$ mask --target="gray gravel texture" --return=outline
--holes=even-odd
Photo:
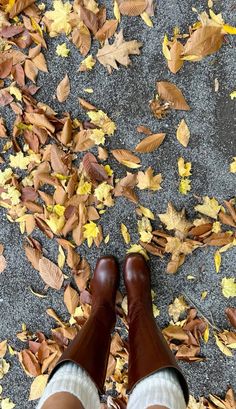
[[[138,124],[148,125],[155,132],[167,132],[166,140],[155,153],[142,155],[143,170],[151,165],[155,171],[163,174],[162,190],[155,193],[140,192],[140,202],[155,213],[165,213],[168,201],[172,201],[178,209],[186,207],[188,216],[194,216],[192,209],[197,203],[195,196],[214,196],[220,201],[235,196],[235,175],[229,172],[229,164],[236,155],[235,132],[235,102],[228,97],[236,85],[235,54],[235,38],[228,36],[227,42],[218,53],[197,63],[187,63],[177,75],[170,74],[160,48],[165,31],[170,35],[174,26],[178,26],[184,31],[196,18],[191,9],[194,5],[200,12],[207,8],[207,1],[169,0],[158,0],[154,21],[154,28],[150,29],[138,18],[122,18],[122,26],[126,40],[136,39],[143,42],[142,56],[132,57],[132,65],[128,68],[121,68],[110,75],[98,62],[93,71],[88,73],[78,73],[77,69],[82,58],[77,49],[63,36],[48,40],[48,50],[46,56],[49,68],[49,74],[40,73],[38,83],[42,87],[37,94],[37,99],[51,105],[59,114],[68,110],[74,117],[85,118],[85,113],[79,108],[78,96],[89,100],[109,114],[117,124],[118,130],[107,144],[108,149],[123,148],[133,149],[142,136],[135,131]],[[5,244],[5,253],[8,263],[7,269],[0,277],[0,339],[8,339],[10,344],[19,351],[25,345],[16,339],[16,333],[20,331],[23,321],[32,332],[42,330],[48,335],[55,322],[44,312],[51,306],[62,318],[68,318],[63,301],[63,291],[49,290],[46,299],[39,299],[30,292],[30,287],[39,292],[43,290],[44,285],[38,274],[28,263],[22,247],[22,237],[16,224],[11,224],[7,221],[4,210],[0,208],[0,243]],[[175,297],[185,293],[194,300],[208,318],[212,319],[218,327],[228,329],[229,325],[224,314],[226,306],[235,306],[235,299],[225,299],[221,292],[220,282],[223,277],[234,277],[236,270],[236,253],[232,250],[224,254],[220,274],[215,273],[213,258],[214,251],[210,249],[194,251],[175,276],[166,275],[167,256],[162,260],[151,256],[152,284],[157,296],[156,303],[160,310],[159,325],[164,328],[169,322],[167,307]],[[197,397],[211,393],[223,396],[229,385],[236,387],[235,372],[235,358],[228,358],[219,351],[211,334],[209,342],[201,348],[206,360],[199,363],[180,363],[189,383],[191,393]],[[126,250],[120,234],[120,222],[125,223],[130,229],[133,244],[138,240],[136,216],[133,205],[121,197],[116,203],[101,219],[105,235],[110,233],[111,238],[109,244],[89,250],[85,244],[78,250],[82,255],[86,255],[93,268],[98,257],[105,254],[115,254],[122,263]],[[191,107],[191,112],[172,111],[163,121],[155,120],[147,106],[154,93],[156,80],[169,80],[179,86]],[[24,374],[17,359],[8,355],[7,359],[11,364],[11,369],[1,382],[4,397],[9,396],[16,404],[16,408],[30,409],[35,407],[35,403],[27,401],[32,380]],[[180,156],[191,162],[193,169],[191,193],[184,197],[178,193],[178,183],[177,160]],[[57,84],[67,72],[70,76],[71,92],[67,101],[60,105],[54,97]],[[234,0],[214,1],[216,11],[222,11],[225,19],[229,24],[236,25]],[[183,117],[191,129],[191,140],[187,149],[183,148],[175,138],[176,127]],[[33,234],[43,245],[46,256],[56,262],[58,249],[55,242],[46,238],[38,230]],[[55,56],[56,45],[65,41],[71,50],[70,57],[66,59]],[[125,176],[125,170],[109,156],[109,161],[117,177]],[[11,123],[13,116],[7,107],[0,113]],[[219,80],[219,93],[214,92],[214,78]],[[95,92],[91,96],[83,92],[84,88],[93,88]],[[206,299],[202,302],[200,293],[204,290],[209,291]],[[186,280],[188,273],[197,277],[194,282]],[[112,17],[111,2],[106,2],[109,10],[108,16]],[[94,43],[92,51],[96,53],[98,44]],[[52,4],[46,1],[47,9]]]

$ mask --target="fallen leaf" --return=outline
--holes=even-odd
[[[231,325],[235,328],[236,328],[236,308],[233,307],[229,307],[225,309],[225,312]]]
[[[166,135],[163,133],[159,133],[161,134],[154,134],[150,135],[145,138],[137,145],[135,149],[137,152],[146,153],[152,152],[160,146],[164,140]]]
[[[125,149],[116,149],[111,151],[112,154],[118,162],[126,166],[131,167],[132,167],[132,163],[134,168],[140,166],[140,160],[137,156],[133,154],[129,151]],[[138,166],[135,166],[136,165]]]
[[[68,75],[66,74],[62,81],[58,84],[56,92],[57,97],[58,101],[62,103],[63,102],[67,99],[70,93],[70,84]]]
[[[114,44],[110,45],[107,39],[105,42],[105,45],[98,51],[97,56],[98,61],[107,68],[108,72],[110,73],[112,72],[112,68],[117,70],[118,68],[117,62],[118,63],[127,67],[131,62],[129,55],[139,55],[140,51],[139,49],[143,44],[135,40],[131,41],[125,41],[123,37],[123,31],[121,30],[118,35],[116,33]]]
[[[40,398],[42,396],[47,384],[49,375],[47,375],[43,374],[36,377],[31,385],[30,390],[29,401],[36,400]]]
[[[137,16],[144,12],[147,6],[147,1],[145,0],[124,0],[119,2],[118,1],[119,6],[119,10],[122,15],[135,16]]]
[[[70,50],[69,48],[68,50],[66,43],[61,43],[63,44],[58,44],[56,50],[56,54],[61,57],[64,57],[65,58],[69,56]]]
[[[182,119],[178,126],[176,136],[177,136],[177,140],[185,147],[187,147],[189,142],[190,136],[190,132],[188,127],[184,119]]]
[[[79,305],[80,299],[78,292],[75,290],[69,285],[68,285],[65,290],[64,295],[64,302],[67,308],[68,312],[72,315],[73,315],[76,308]]]
[[[54,10],[47,11],[45,14],[45,17],[52,21],[50,28],[50,34],[52,37],[58,34],[59,33],[65,33],[67,36],[71,31],[70,16],[71,8],[72,10],[72,5],[68,2],[64,3],[60,0],[54,0],[53,4]]]
[[[206,26],[201,27],[194,31],[189,38],[184,46],[183,59],[187,60],[189,56],[192,61],[197,61],[208,55],[213,54],[221,48],[223,42],[224,36],[222,32],[221,27],[213,26],[206,25]]]
[[[183,110],[187,111],[191,109],[190,108],[185,99],[181,91],[176,85],[166,81],[160,81],[162,82],[157,82],[157,91],[161,99],[169,103],[171,108],[174,109],[179,110]]]
[[[27,375],[35,377],[41,374],[40,366],[35,356],[30,350],[24,349],[23,351],[19,352],[19,359],[21,364]]]
[[[214,334],[216,342],[216,344],[222,353],[227,356],[232,357],[233,355],[229,348],[228,348],[220,341],[219,337],[215,334]]]
[[[101,42],[103,42],[114,34],[116,30],[118,25],[118,21],[115,19],[111,19],[113,20],[106,20],[106,21],[102,27],[98,30],[95,36],[95,38]]]
[[[1,273],[6,269],[7,263],[5,257],[2,255],[0,255],[0,273]]]
[[[3,340],[5,341],[0,342],[0,358],[3,358],[5,355],[7,351],[7,340]]]
[[[64,278],[63,279],[63,274],[59,267],[55,264],[43,256],[39,261],[39,271],[40,275],[44,282],[52,288],[59,290],[62,286]]]
[[[127,228],[125,224],[122,223],[121,226],[121,233],[126,244],[129,244],[130,242],[130,235]]]
[[[150,167],[144,172],[139,171],[137,177],[138,182],[137,187],[142,190],[147,189],[149,189],[153,191],[157,191],[157,190],[161,189],[162,176],[161,174],[153,175],[154,172],[152,168]]]
[[[210,199],[207,195],[203,199],[203,203],[204,204],[195,206],[195,210],[201,213],[214,219],[217,219],[218,214],[221,208],[221,207],[215,198]]]
[[[223,296],[227,298],[233,297],[236,297],[236,286],[235,279],[233,278],[228,278],[224,277],[221,282],[222,292]]]
[[[221,264],[221,255],[219,251],[216,251],[214,256],[215,268],[217,273],[219,272]]]
[[[185,214],[185,210],[183,209],[179,212],[177,211],[171,203],[169,203],[167,208],[167,212],[163,214],[158,215],[160,219],[165,225],[168,231],[169,230],[175,230],[180,232],[184,234],[184,235],[187,234],[192,225],[192,223],[187,220]]]
[[[183,296],[181,296],[175,298],[173,303],[169,305],[168,310],[168,312],[171,318],[173,318],[174,323],[175,322],[179,321],[180,316],[186,311],[189,307],[185,301]]]
[[[108,176],[103,166],[99,165],[96,158],[93,154],[89,153],[88,153],[84,156],[83,160],[83,164],[85,171],[90,179],[99,181],[103,181],[108,179]]]

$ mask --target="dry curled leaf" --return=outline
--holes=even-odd
[[[68,75],[66,74],[62,81],[58,84],[56,92],[57,97],[58,101],[62,103],[63,102],[67,99],[70,93],[70,84]]]
[[[55,264],[43,256],[39,261],[39,272],[41,277],[46,284],[52,288],[59,290],[62,286],[64,278],[63,279],[63,274],[60,268]]]
[[[161,145],[165,138],[165,134],[163,133],[159,133],[161,134],[154,134],[150,135],[145,138],[137,145],[135,149],[137,152],[146,153],[152,152],[156,149]]]
[[[95,38],[101,42],[103,42],[114,34],[116,30],[118,25],[118,21],[115,19],[111,19],[113,20],[106,20],[106,21],[102,27],[98,30],[95,36]]]
[[[171,108],[178,110],[183,110],[187,111],[191,109],[190,108],[185,99],[181,91],[176,85],[166,81],[160,81],[162,82],[157,82],[157,91],[161,99],[169,103]]]
[[[231,325],[235,328],[236,328],[236,308],[232,307],[227,307],[229,308],[226,308],[225,312]]]

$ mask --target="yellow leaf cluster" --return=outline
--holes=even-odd
[[[19,204],[20,202],[20,198],[21,194],[14,186],[10,186],[8,185],[4,188],[7,189],[7,192],[2,192],[0,195],[0,197],[4,200],[10,200],[10,201],[13,206]]]
[[[93,129],[91,132],[90,137],[91,141],[92,139],[96,145],[100,145],[101,144],[103,145],[105,142],[105,134],[103,130],[101,129]]]
[[[142,217],[142,219],[138,221],[138,231],[140,235],[140,239],[143,243],[144,242],[150,243],[152,239],[153,235],[152,234],[152,227],[150,221],[147,217]]]
[[[86,181],[85,183],[81,177],[81,179],[78,186],[76,194],[77,193],[79,195],[86,195],[91,193],[92,187],[92,183]]]
[[[40,160],[40,155],[35,153],[31,153],[30,155],[24,156],[22,151],[21,151],[17,153],[18,154],[8,156],[10,160],[9,162],[10,166],[14,168],[18,168],[23,170],[27,169],[28,166],[31,162],[40,163],[41,159]]]
[[[87,114],[93,124],[100,127],[106,135],[113,135],[116,129],[116,126],[114,122],[108,117],[106,113],[101,110],[97,111],[88,111]]]
[[[103,182],[95,189],[94,194],[97,199],[101,202],[103,202],[105,201],[111,196],[110,193],[113,188],[113,187],[106,182]]]
[[[187,177],[191,175],[191,166],[192,168],[191,162],[184,162],[184,160],[181,156],[178,160],[178,171],[180,176],[183,177]]]
[[[6,183],[12,176],[13,173],[12,170],[13,169],[7,168],[3,171],[0,170],[0,187],[3,187]]]

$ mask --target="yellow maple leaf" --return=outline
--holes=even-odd
[[[215,268],[217,273],[219,272],[221,264],[221,255],[219,251],[216,251],[214,256]]]
[[[155,175],[157,176],[153,176],[154,171],[153,170],[150,166],[145,172],[139,171],[137,177],[138,182],[137,186],[140,190],[149,189],[153,191],[155,191],[161,189],[161,187],[160,185],[162,181],[162,175],[160,174]]]
[[[64,215],[65,210],[65,206],[63,206],[59,204],[55,205],[53,208],[53,212],[59,216],[59,217]]]
[[[16,406],[12,401],[11,402],[9,398],[4,398],[6,399],[2,399],[1,402],[1,409],[12,409]]]
[[[14,155],[10,155],[9,158],[10,159],[9,163],[11,167],[15,168],[19,168],[23,170],[27,169],[28,166],[31,162],[40,163],[40,155],[35,153],[25,156],[24,157],[23,152],[20,151]]]
[[[185,163],[183,158],[181,156],[178,160],[178,171],[180,176],[183,177],[187,177],[191,175],[191,162],[187,162]]]
[[[106,200],[107,200],[110,195],[110,193],[113,188],[113,187],[106,182],[103,182],[95,189],[94,194],[97,199],[102,202]]]
[[[128,254],[133,253],[139,253],[147,260],[149,259],[148,255],[146,251],[141,245],[137,244],[133,244],[127,251]]]
[[[60,33],[65,33],[67,36],[71,31],[70,16],[71,8],[72,10],[72,5],[68,2],[64,3],[60,0],[54,0],[53,4],[54,10],[47,11],[45,14],[45,17],[52,21],[50,29],[50,36],[55,36]]]
[[[203,203],[204,204],[195,206],[195,210],[214,219],[217,219],[218,214],[221,208],[221,207],[218,202],[215,198],[210,199],[207,195],[203,199]]]
[[[101,129],[93,129],[91,132],[90,137],[91,141],[92,139],[96,145],[100,145],[101,144],[103,145],[105,142],[105,134],[103,130]]]
[[[138,231],[140,235],[140,240],[144,242],[151,242],[153,236],[152,235],[152,227],[149,219],[145,217],[142,217],[142,219],[138,221]]]
[[[80,69],[78,70],[83,71],[88,71],[93,69],[96,63],[96,60],[92,57],[94,56],[90,55],[88,56],[82,61],[80,65]]]
[[[184,195],[186,195],[191,189],[191,182],[189,178],[181,178],[179,186],[179,192]]]
[[[65,224],[65,220],[64,216],[58,216],[58,215],[54,213],[50,215],[49,214],[49,219],[45,219],[45,221],[50,228],[54,234],[59,234],[63,228]]]
[[[116,126],[114,122],[108,117],[106,113],[101,110],[97,111],[88,111],[87,114],[94,125],[99,126],[103,130],[105,134],[109,135],[113,135],[116,129]]]
[[[235,158],[234,156],[233,161],[230,165],[230,172],[235,173],[236,173],[236,156]]]
[[[99,233],[99,230],[96,224],[92,221],[90,221],[90,222],[84,225],[83,228],[84,229],[83,236],[87,241],[88,247],[91,247],[93,242],[93,239],[97,237]]]
[[[234,92],[233,90],[230,94],[230,97],[232,100],[236,98],[236,89]]]
[[[66,43],[61,43],[63,44],[58,44],[56,49],[56,53],[57,55],[65,58],[68,57],[69,53],[70,53],[70,49],[68,49]]]
[[[2,192],[0,195],[0,197],[4,200],[10,200],[10,201],[13,206],[18,204],[20,203],[20,199],[21,193],[13,186],[6,186],[5,189],[7,189],[7,192]]]
[[[121,233],[126,244],[129,244],[130,242],[130,235],[127,228],[125,224],[122,223],[121,226]]]
[[[236,297],[236,286],[235,279],[233,278],[228,278],[224,277],[221,282],[223,296],[227,298],[232,297]]]
[[[0,187],[3,187],[6,183],[12,176],[13,174],[12,169],[8,168],[7,168],[3,171],[0,170]]]

